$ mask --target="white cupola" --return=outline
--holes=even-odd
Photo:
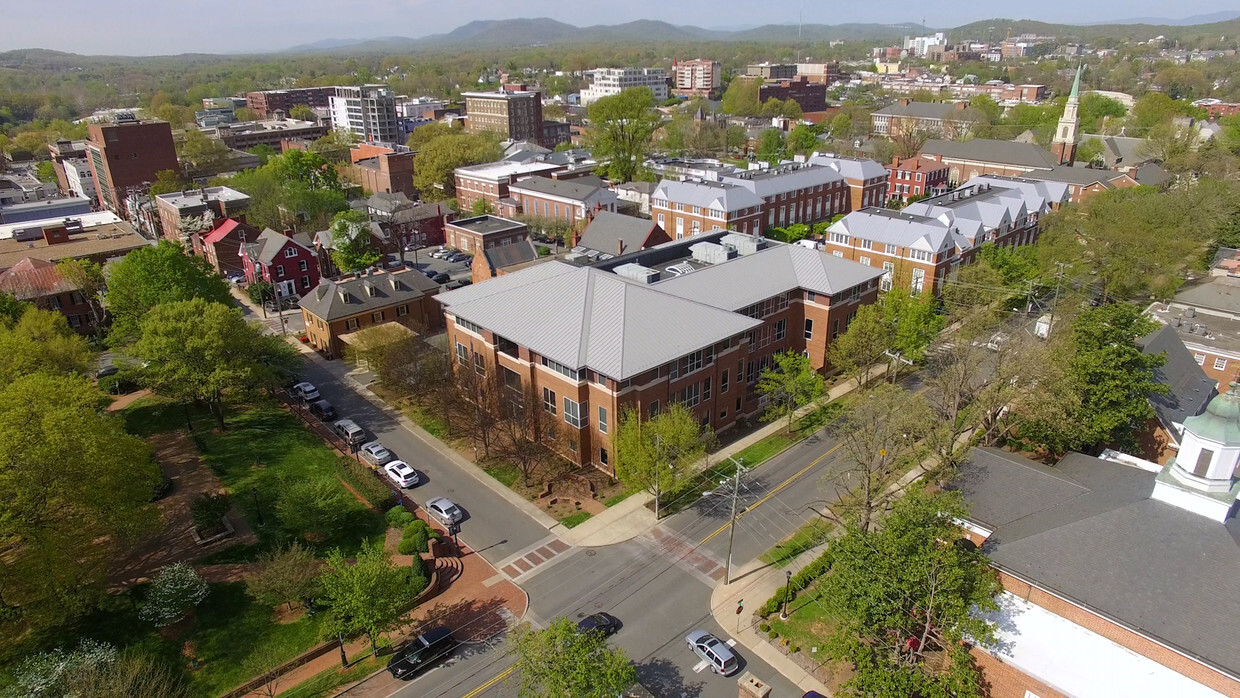
[[[1226,393],[1215,396],[1207,405],[1203,413],[1185,419],[1179,454],[1167,464],[1156,479],[1152,497],[1222,522],[1232,514],[1240,488],[1240,390],[1234,381]]]

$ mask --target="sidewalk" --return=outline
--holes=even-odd
[[[833,695],[823,683],[761,636],[757,630],[753,610],[761,606],[785,584],[787,570],[795,573],[819,557],[826,548],[824,544],[802,553],[790,566],[781,568],[769,565],[757,559],[752,560],[738,569],[731,584],[715,586],[711,596],[711,612],[716,622],[741,645],[805,691],[816,691],[825,696]],[[735,609],[742,600],[745,611],[738,615]]]

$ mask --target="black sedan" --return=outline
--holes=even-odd
[[[619,620],[613,616],[604,612],[600,612],[586,617],[579,621],[577,628],[580,633],[599,632],[606,636],[612,635],[619,631],[621,624]]]
[[[452,653],[457,644],[448,627],[439,626],[415,638],[401,650],[394,655],[388,663],[387,668],[394,678],[405,680],[412,678]]]

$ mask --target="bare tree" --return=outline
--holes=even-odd
[[[532,477],[550,465],[551,459],[560,458],[547,448],[543,441],[552,425],[550,417],[544,408],[532,384],[522,390],[514,390],[505,386],[501,391],[503,414],[498,426],[500,434],[496,455],[520,470],[523,484],[529,486]]]
[[[488,370],[482,354],[474,353],[468,365],[459,364],[456,371],[456,383],[461,397],[460,404],[465,414],[464,426],[472,441],[475,457],[488,458],[504,411],[501,390],[493,370]]]
[[[929,429],[932,417],[923,399],[897,386],[880,383],[874,390],[864,394],[839,422],[835,432],[840,440],[840,466],[831,469],[824,478],[824,485],[833,490],[838,500],[835,509],[840,517],[866,531],[872,530],[878,515],[887,509],[899,492],[897,485],[901,477],[915,465],[922,450],[918,442]]]

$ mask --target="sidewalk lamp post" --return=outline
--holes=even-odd
[[[782,609],[779,617],[782,620],[788,620],[788,607],[790,595],[790,584],[792,576],[792,572],[790,570],[786,570],[786,585]]]
[[[257,525],[262,528],[265,524],[261,509],[261,507],[257,487],[252,487],[252,494],[257,516]]]
[[[736,471],[734,477],[730,517],[729,522],[729,535],[728,550],[725,567],[725,574],[724,585],[730,584],[731,565],[735,530],[737,501],[739,497],[739,486],[742,475],[744,471],[743,459],[729,458],[736,466]]]

